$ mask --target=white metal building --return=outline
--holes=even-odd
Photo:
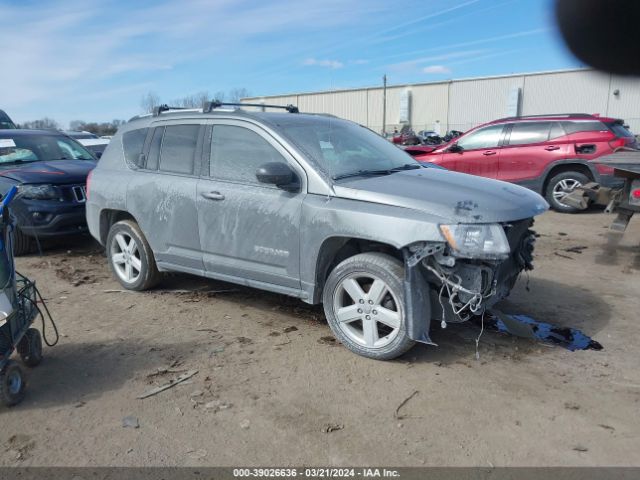
[[[577,69],[446,81],[388,86],[386,94],[386,132],[407,123],[417,130],[439,130],[442,134],[452,129],[465,131],[478,124],[506,116],[554,113],[598,113],[602,115],[624,119],[634,133],[640,133],[640,80],[601,73],[590,69]],[[297,105],[301,112],[328,113],[360,123],[378,132],[382,131],[383,115],[383,86],[372,87],[343,90],[286,94],[282,95],[246,98],[241,101],[246,103],[289,104]]]

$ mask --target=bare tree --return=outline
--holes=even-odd
[[[194,94],[191,94],[173,101],[171,103],[172,105],[180,107],[189,108],[201,108],[204,104],[206,102],[210,100],[209,92],[205,91],[201,91]]]
[[[242,98],[245,98],[250,96],[251,94],[246,88],[242,87],[240,88],[234,88],[229,91],[229,101],[232,103],[239,103]]]
[[[37,120],[25,122],[21,124],[21,128],[32,129],[56,129],[56,130],[60,128],[58,122],[48,117],[44,117],[44,118]]]
[[[216,92],[212,100],[214,100],[220,102],[224,102],[226,98],[226,95],[224,91],[219,91],[217,92]]]
[[[69,129],[76,131],[87,131],[95,134],[99,136],[108,135],[114,135],[120,125],[127,123],[123,120],[116,119],[110,122],[104,122],[100,123],[96,122],[88,122],[77,120],[71,121],[69,125]]]
[[[81,131],[82,129],[82,127],[86,122],[79,120],[74,120],[69,122],[69,129],[73,131]]]
[[[161,100],[158,94],[154,92],[150,91],[143,95],[140,102],[140,106],[143,112],[148,113],[152,113],[154,108],[160,105]]]

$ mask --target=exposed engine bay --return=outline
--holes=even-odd
[[[430,292],[428,302],[430,306],[429,318],[441,321],[444,328],[447,323],[459,323],[480,315],[497,303],[508,296],[521,272],[533,269],[533,251],[535,243],[535,232],[529,228],[533,225],[533,219],[525,219],[515,222],[500,224],[508,243],[503,254],[493,254],[477,259],[457,256],[451,245],[426,243],[412,246],[410,255],[405,258],[407,274],[404,291],[409,294],[407,281],[414,286],[406,301],[414,303],[408,306],[410,311],[417,313],[420,294],[415,290],[421,288],[420,284]],[[428,341],[428,326],[425,335],[421,340]]]

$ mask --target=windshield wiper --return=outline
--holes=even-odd
[[[338,175],[332,177],[333,180],[337,180],[354,177],[361,176],[365,176],[388,175],[394,173],[386,168],[385,170],[360,170],[344,174]]]
[[[350,178],[360,176],[365,176],[388,175],[402,171],[423,168],[417,164],[406,164],[401,166],[400,166],[389,169],[367,170],[360,170],[344,174],[333,176],[333,180],[338,180],[346,178]]]
[[[424,168],[421,165],[414,163],[410,164],[405,164],[401,166],[395,167],[389,170],[391,172],[395,172],[409,170]]]
[[[17,160],[13,160],[2,162],[0,162],[0,165],[15,164],[31,163],[31,161],[27,160],[15,159]]]

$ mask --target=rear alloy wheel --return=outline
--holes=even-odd
[[[390,256],[379,253],[366,253],[353,256],[340,263],[332,272],[327,280],[323,295],[324,309],[329,324],[334,334],[344,345],[355,353],[370,358],[381,360],[392,359],[408,351],[415,343],[407,336],[404,313],[403,270],[402,263]]]
[[[107,240],[107,252],[110,266],[119,282],[126,288],[132,290],[145,290],[151,288],[157,284],[161,277],[157,269],[151,249],[137,224],[130,220],[124,220],[116,223],[111,227]]]
[[[562,202],[563,199],[577,187],[584,185],[590,181],[588,177],[582,173],[569,171],[560,173],[549,180],[546,192],[546,199],[554,210],[564,213],[574,213],[579,210]]]

